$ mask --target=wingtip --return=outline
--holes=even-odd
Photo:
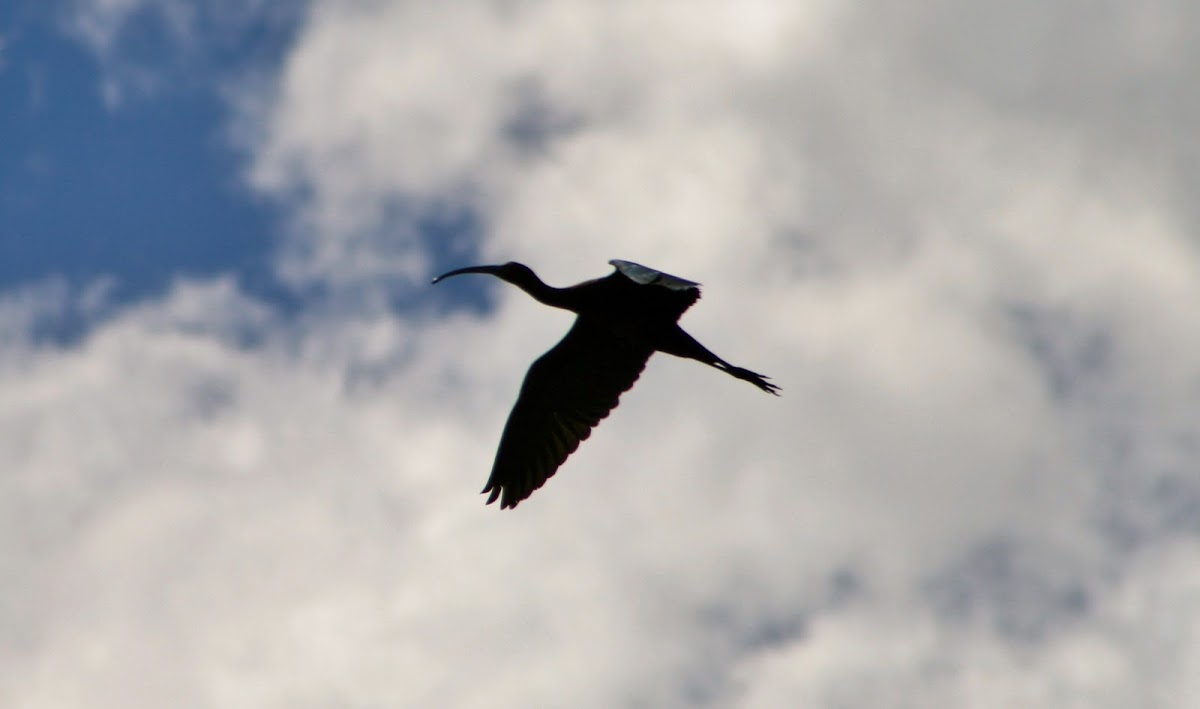
[[[491,505],[499,498],[500,492],[500,487],[494,487],[489,483],[481,492],[480,494],[486,494],[490,492],[490,495],[484,504]]]
[[[503,486],[491,486],[490,484],[482,490],[480,494],[491,493],[485,503],[487,505],[491,505],[500,499],[500,510],[513,509],[520,503],[523,498],[519,499],[514,499],[514,497],[506,493],[502,497]]]

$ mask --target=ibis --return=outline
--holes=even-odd
[[[433,283],[462,274],[488,274],[513,284],[543,304],[576,313],[574,324],[564,337],[530,366],[502,433],[490,476],[482,492],[488,494],[487,505],[499,499],[501,508],[514,508],[541,487],[590,434],[592,429],[618,405],[619,397],[633,386],[653,353],[660,352],[701,362],[777,396],[779,388],[762,375],[730,364],[711,352],[681,328],[677,319],[700,298],[699,284],[628,261],[612,260],[615,271],[611,275],[562,288],[546,285],[528,266],[515,262],[459,268],[433,278]]]

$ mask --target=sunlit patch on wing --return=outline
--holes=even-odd
[[[700,287],[699,283],[684,279],[649,268],[633,262],[613,259],[609,261],[618,271],[631,280],[641,285],[656,285],[675,290],[685,290]]]

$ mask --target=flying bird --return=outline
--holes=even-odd
[[[487,505],[499,499],[502,509],[515,507],[545,483],[618,403],[620,395],[632,388],[654,351],[696,360],[750,383],[765,392],[778,395],[778,387],[759,374],[730,364],[712,353],[676,324],[680,316],[700,298],[699,284],[628,261],[612,260],[615,271],[610,275],[561,289],[546,285],[529,267],[517,262],[459,268],[433,278],[433,284],[460,274],[490,274],[520,288],[541,303],[577,313],[576,321],[563,339],[530,366],[506,424],[484,492],[489,494]]]

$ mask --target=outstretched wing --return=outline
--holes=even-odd
[[[487,505],[500,499],[502,508],[514,507],[543,485],[590,434],[591,430],[617,406],[620,395],[631,388],[638,378],[653,350],[648,347],[617,336],[596,322],[580,317],[560,342],[531,365],[503,432],[490,477],[482,493],[490,493]]]
[[[700,284],[652,269],[633,262],[610,259],[609,263],[615,267],[621,276],[637,285],[653,287],[655,295],[651,296],[640,294],[638,298],[643,309],[649,309],[654,306],[661,308],[665,314],[677,319],[700,298]]]

